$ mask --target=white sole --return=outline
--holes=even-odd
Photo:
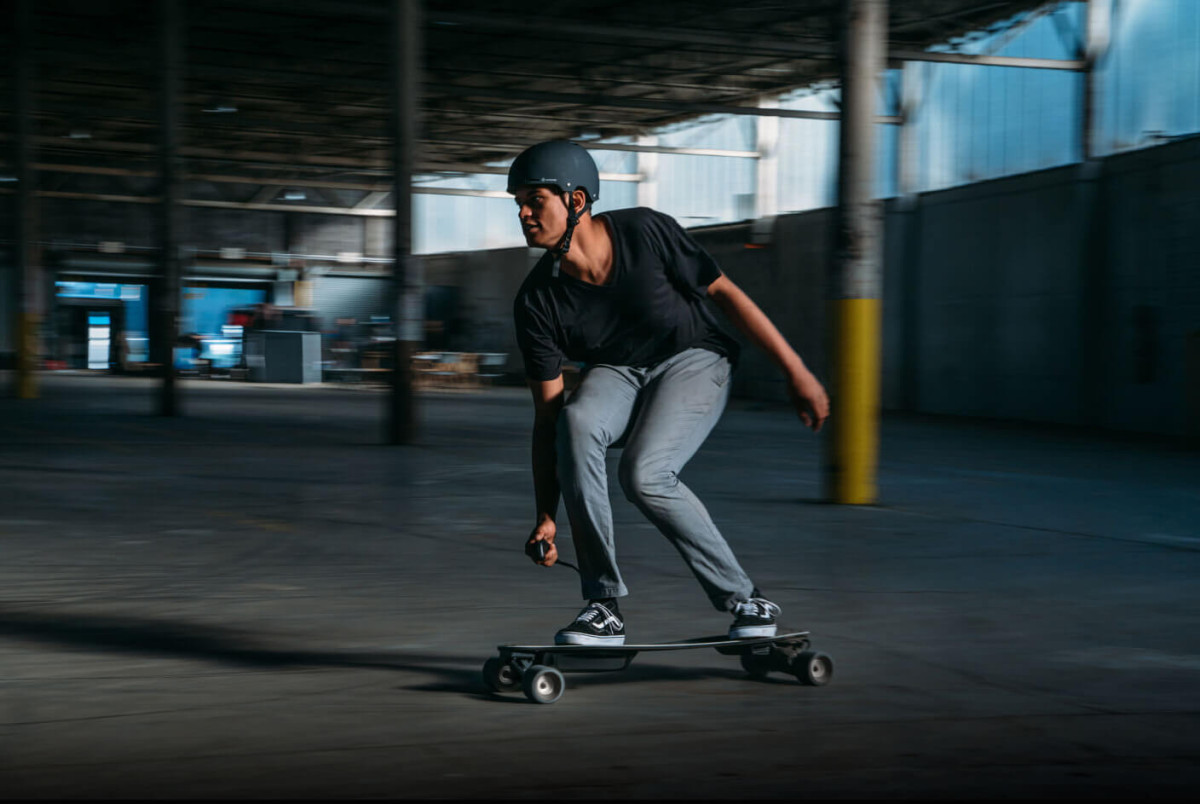
[[[625,636],[599,637],[572,634],[568,636],[556,634],[555,639],[555,645],[583,645],[606,646],[616,646],[623,645],[625,641]]]
[[[772,637],[776,635],[778,628],[774,625],[768,626],[757,626],[743,627],[729,632],[729,639],[741,639],[757,637]]]

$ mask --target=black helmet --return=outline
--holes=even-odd
[[[568,211],[567,229],[560,242],[552,251],[560,259],[569,252],[574,229],[579,222],[579,214],[571,201],[571,194],[576,190],[583,190],[588,198],[584,211],[599,197],[599,174],[596,164],[584,148],[565,140],[542,142],[525,150],[515,159],[509,170],[507,191],[514,194],[521,186],[536,185],[548,185],[558,187]]]
[[[507,192],[514,193],[523,185],[554,185],[567,194],[579,188],[586,192],[589,202],[594,202],[599,198],[600,181],[598,169],[590,154],[582,147],[566,140],[557,140],[540,143],[525,150],[512,163],[508,175]]]

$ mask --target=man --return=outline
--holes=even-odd
[[[587,604],[574,621],[556,634],[556,644],[624,644],[625,628],[616,599],[629,594],[617,568],[606,469],[606,450],[620,439],[625,443],[618,476],[625,494],[676,547],[717,610],[733,613],[730,638],[774,635],[780,607],[765,599],[747,576],[701,503],[677,476],[717,423],[728,397],[730,376],[739,344],[719,328],[704,300],[708,297],[755,344],[765,350],[786,375],[790,396],[803,423],[818,431],[830,409],[824,388],[758,307],[722,273],[713,259],[670,217],[643,207],[591,216],[590,209],[599,194],[599,173],[589,153],[571,142],[553,141],[533,146],[518,156],[509,170],[508,191],[514,194],[527,244],[548,250],[525,280],[514,302],[515,327],[535,405],[532,457],[537,517],[525,549],[537,563],[551,567],[557,560],[555,516],[561,494],[568,515]],[[568,360],[586,364],[579,387],[565,400],[562,366]],[[544,558],[538,558],[538,542],[545,542]]]

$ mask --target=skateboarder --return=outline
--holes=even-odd
[[[721,271],[711,256],[670,217],[645,207],[590,215],[599,194],[599,172],[588,151],[568,141],[536,144],[519,155],[509,170],[508,192],[514,194],[527,245],[547,249],[523,283],[513,304],[516,332],[535,406],[532,458],[537,514],[526,548],[538,563],[549,567],[556,562],[556,516],[560,495],[567,511],[587,604],[574,621],[556,634],[556,644],[624,644],[625,628],[616,599],[629,594],[617,567],[605,460],[607,448],[624,439],[618,478],[627,497],[674,544],[717,610],[732,612],[731,638],[774,635],[780,607],[763,597],[741,567],[700,501],[677,477],[714,427],[726,403],[739,344],[719,327],[704,301],[707,297],[755,344],[765,350],[785,374],[789,395],[802,421],[817,432],[828,415],[829,403],[823,387],[760,309]],[[579,387],[566,400],[562,370],[565,360],[585,363]],[[537,559],[538,541],[549,543],[544,557]]]

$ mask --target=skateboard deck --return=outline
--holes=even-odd
[[[562,653],[566,654],[591,652],[614,653],[678,650],[694,648],[732,646],[742,647],[758,644],[787,641],[807,637],[810,631],[798,631],[789,633],[767,636],[732,639],[724,635],[701,637],[672,642],[656,643],[628,643],[609,645],[524,645],[508,644],[497,646],[501,652],[509,652]]]
[[[490,691],[499,693],[523,691],[530,700],[544,704],[556,702],[565,691],[564,672],[600,672],[625,670],[638,653],[712,648],[723,654],[740,656],[742,666],[752,678],[762,678],[774,670],[794,675],[803,685],[822,686],[832,677],[832,659],[826,654],[810,650],[809,631],[794,631],[770,636],[731,639],[726,635],[715,635],[661,643],[629,643],[618,645],[539,645],[503,644],[498,646],[498,655],[487,660],[483,668],[483,680]]]

